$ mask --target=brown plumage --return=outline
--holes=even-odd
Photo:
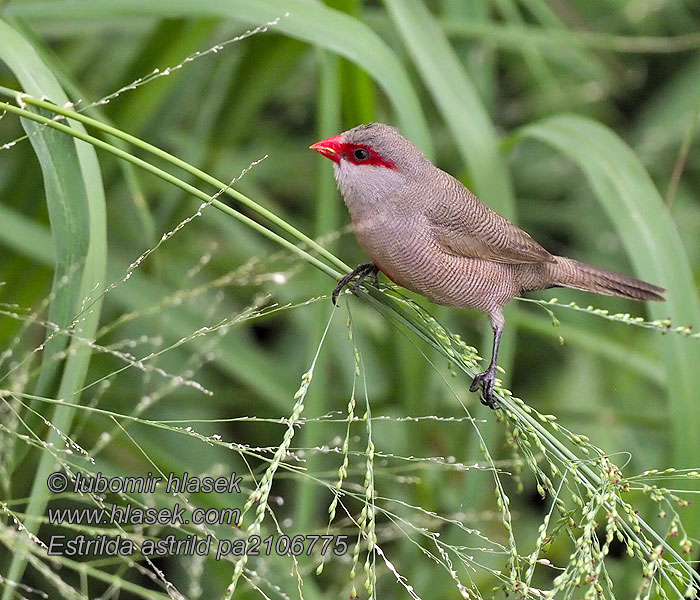
[[[477,309],[489,314],[494,332],[494,345],[491,362],[487,370],[476,376],[470,389],[475,392],[482,383],[482,401],[492,407],[497,406],[492,396],[499,344],[504,322],[502,308],[508,301],[524,292],[559,286],[638,300],[662,300],[663,288],[608,270],[550,254],[525,232],[488,208],[458,180],[433,165],[416,146],[404,138],[393,127],[372,122],[310,146],[333,161],[335,177],[349,210],[356,239],[373,262],[362,265],[343,279],[334,291],[333,298],[357,275],[359,284],[367,276],[380,270],[397,284],[419,293],[440,304]]]

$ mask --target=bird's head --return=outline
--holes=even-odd
[[[396,188],[406,184],[430,164],[420,150],[405,138],[393,127],[379,123],[364,124],[335,136],[316,143],[309,147],[333,161],[336,180],[344,196],[373,195],[393,192]]]

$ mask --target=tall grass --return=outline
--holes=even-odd
[[[0,511],[0,582],[5,600],[15,597],[276,598],[368,597],[679,598],[697,596],[698,489],[700,346],[692,324],[700,326],[697,170],[698,12],[679,4],[560,3],[502,0],[471,5],[450,1],[308,2],[72,0],[12,2],[0,12],[0,166],[0,242],[4,250],[0,270]],[[345,226],[347,219],[326,164],[305,150],[310,143],[368,119],[394,123],[442,167],[458,175],[489,205],[525,227],[550,250],[636,274],[668,288],[668,303],[648,307],[561,290],[509,306],[499,412],[487,411],[466,389],[489,347],[482,317],[436,308],[386,284],[344,297],[335,311],[327,298],[335,278],[363,259]],[[170,534],[225,540],[317,534],[347,535],[345,553],[255,556],[47,556],[45,544],[55,534],[165,539]],[[51,471],[119,476],[156,474],[243,475],[242,494],[49,494],[45,479]],[[177,502],[189,509],[239,507],[242,517],[234,525],[51,525],[46,507],[171,506]]]

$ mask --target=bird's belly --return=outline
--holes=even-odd
[[[355,233],[359,244],[381,271],[396,284],[416,292],[439,304],[472,308],[488,312],[498,308],[520,292],[514,266],[447,254],[431,239],[420,230],[393,235],[384,228],[379,236],[369,230],[355,227]]]

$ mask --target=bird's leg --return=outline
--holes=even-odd
[[[367,276],[372,275],[376,285],[377,281],[378,268],[372,263],[364,263],[359,265],[350,273],[344,276],[332,292],[332,301],[335,306],[337,298],[341,291],[356,277],[359,277],[353,287],[353,292],[357,294],[359,287]]]
[[[361,285],[368,276],[372,277],[375,287],[379,286],[378,285],[378,275],[379,269],[372,263],[367,263],[363,266],[367,267],[359,275],[359,276],[353,287],[353,293],[357,294]]]
[[[478,390],[480,383],[482,386],[482,403],[494,410],[500,407],[498,401],[493,398],[493,392],[497,370],[497,359],[501,336],[503,331],[503,318],[501,314],[492,318],[492,326],[494,334],[492,355],[490,363],[486,371],[480,373],[475,376],[470,387],[470,391],[474,392]]]

